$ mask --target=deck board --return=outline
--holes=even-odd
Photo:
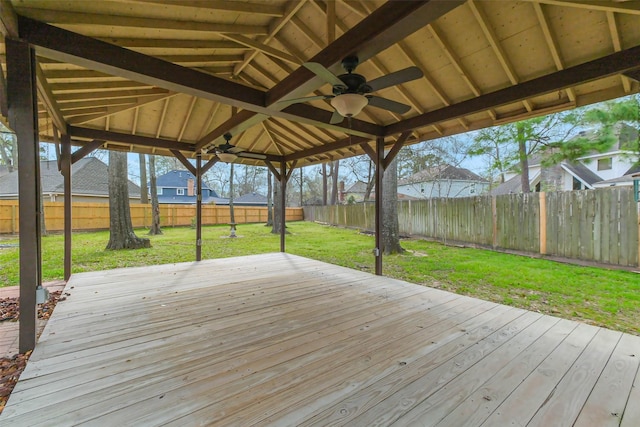
[[[637,397],[640,341],[637,337],[285,254],[275,254],[78,274],[71,277],[66,289],[70,296],[58,304],[0,419],[0,426],[70,425],[279,425],[321,426],[420,425],[456,426],[493,425],[550,425],[561,420],[561,425],[640,425]]]

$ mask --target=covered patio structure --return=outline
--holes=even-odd
[[[376,192],[381,195],[383,172],[404,145],[573,108],[638,92],[640,76],[640,6],[634,1],[539,0],[517,1],[450,0],[436,1],[277,0],[266,2],[239,1],[117,0],[96,2],[0,0],[0,29],[4,36],[2,63],[5,73],[0,73],[0,113],[18,138],[20,189],[21,320],[20,350],[35,348],[36,290],[41,283],[38,141],[55,142],[60,149],[60,168],[70,189],[70,165],[97,148],[174,156],[196,175],[199,187],[203,173],[220,160],[267,166],[280,183],[282,201],[293,169],[366,153],[376,165]],[[201,220],[197,215],[194,264],[71,277],[71,203],[67,190],[65,225],[65,279],[77,284],[78,300],[86,299],[88,305],[75,304],[72,298],[56,312],[17,391],[44,380],[52,389],[33,387],[34,394],[48,395],[56,388],[49,371],[38,380],[38,365],[75,364],[82,354],[111,354],[109,339],[93,341],[90,348],[58,354],[44,340],[64,346],[78,340],[54,329],[58,319],[84,319],[77,327],[120,311],[155,319],[132,334],[152,334],[155,327],[172,321],[165,302],[158,314],[141,299],[175,286],[176,304],[191,285],[212,296],[222,289],[220,311],[242,309],[224,295],[236,276],[223,270],[241,260],[229,260],[216,280],[201,272],[210,261],[201,262]],[[579,357],[564,372],[583,378],[583,367],[595,362],[611,378],[611,387],[627,386],[634,363],[619,371],[606,360],[639,345],[633,337],[573,324],[572,332],[552,332],[581,342],[575,346],[590,355],[595,344],[611,350],[581,366]],[[546,395],[530,419],[542,423],[549,416],[570,412],[577,417],[588,417],[576,407],[592,401],[589,396],[564,403],[537,386],[552,372],[544,370],[532,380],[530,391],[514,392],[503,403],[513,412],[519,411],[517,393]],[[410,311],[421,307],[422,295],[442,293],[353,272],[355,279],[353,302],[377,295],[377,285],[416,296],[405,308]],[[166,274],[146,290],[125,291],[117,309],[109,304],[109,290],[96,290],[92,299],[86,294],[98,276],[112,283],[129,275]],[[274,301],[292,291],[302,301],[313,300],[295,287],[286,269],[270,279],[250,270],[242,273],[241,289],[284,286]],[[489,327],[501,332],[511,320],[507,312],[549,327],[518,326],[544,337],[554,320],[497,306],[498,324]],[[272,255],[312,282],[316,269],[331,271],[333,267],[282,255]],[[376,197],[376,273],[382,276],[381,219],[382,197]],[[237,331],[241,353],[222,350],[220,363],[233,363],[252,343]],[[136,371],[155,368],[150,362],[117,354],[106,366],[140,363]],[[144,354],[178,363],[183,352],[168,354],[158,345]],[[1,419],[21,416],[19,398],[12,397]],[[332,393],[315,402],[313,417],[323,417]],[[336,111],[348,98],[364,105],[361,112]],[[92,380],[68,386],[90,400]],[[266,328],[249,314],[230,321]],[[429,338],[423,337],[415,358],[428,357]],[[206,318],[212,306],[193,305],[193,316]],[[428,396],[422,395],[416,417],[428,413]],[[300,336],[317,337],[324,333],[310,325]],[[181,394],[172,405],[185,405],[196,400]],[[476,347],[493,338],[479,335],[470,345]],[[259,300],[255,310],[269,310],[268,301]],[[241,413],[259,402],[242,401]],[[290,403],[300,415],[306,402]],[[32,421],[43,415],[36,411],[23,416]],[[390,341],[400,324],[385,330]],[[495,402],[489,394],[473,402]],[[465,318],[451,324],[466,330]],[[627,412],[625,420],[638,421],[637,414]],[[410,409],[397,419],[413,420]],[[289,420],[312,420],[309,413]],[[468,306],[488,307],[486,302],[475,301]],[[281,234],[280,251],[285,252],[285,235]],[[311,291],[330,291],[319,283]],[[605,385],[597,380],[592,389],[596,392]],[[228,133],[234,148],[223,145]],[[427,317],[424,322],[440,322],[439,317]],[[459,387],[472,379],[461,376]],[[184,283],[179,282],[178,271],[184,271]],[[416,380],[427,374],[417,368]],[[569,386],[584,391],[579,381]],[[351,382],[337,374],[333,380]],[[286,318],[273,323],[286,326]],[[221,413],[223,406],[209,407]]]

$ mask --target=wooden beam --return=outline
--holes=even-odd
[[[408,36],[429,23],[434,21],[464,2],[463,0],[454,0],[445,2],[427,1],[386,2],[350,30],[309,60],[323,65],[333,71],[339,71],[340,62],[347,55],[357,53],[361,62],[366,60]],[[266,105],[270,106],[284,99],[302,97],[323,85],[324,81],[304,67],[300,67],[266,93]]]
[[[532,97],[552,92],[613,75],[630,72],[640,67],[640,45],[607,56],[562,70],[528,81],[458,103],[441,109],[428,112],[391,125],[386,127],[385,135],[391,135],[476,113],[500,106],[520,101]]]
[[[100,110],[96,111],[96,114],[89,117],[81,116],[70,117],[67,122],[72,125],[77,125],[86,123],[93,120],[100,119],[119,113],[133,109],[139,108],[141,106],[156,102],[163,100],[167,100],[178,95],[170,92],[165,94],[139,98],[136,103],[109,107],[102,111]],[[72,116],[75,112],[69,111],[66,115]]]
[[[351,128],[328,124],[331,112],[303,104],[277,109],[265,108],[265,92],[225,79],[184,67],[59,28],[20,16],[19,20],[21,37],[33,44],[41,55],[131,80],[138,81],[173,91],[207,99],[270,116],[276,116],[286,119],[329,128],[355,135],[375,135],[383,129],[379,126],[352,119]],[[79,99],[78,94],[69,99]],[[108,96],[108,91],[104,91],[104,95]],[[61,99],[62,94],[56,98]]]
[[[375,166],[375,246],[374,250],[375,262],[375,275],[383,275],[383,262],[382,258],[383,254],[382,241],[382,230],[383,226],[382,221],[382,212],[383,206],[382,193],[384,170],[383,164],[384,160],[384,138],[378,137],[376,140],[376,157],[374,162]]]
[[[195,170],[196,184],[197,199],[196,206],[196,261],[201,261],[202,245],[202,157],[201,153],[197,153]]]
[[[285,161],[299,160],[308,157],[314,156],[341,149],[343,149],[370,141],[372,138],[358,137],[352,136],[324,145],[315,147],[305,150],[293,153],[285,156]]]
[[[0,0],[0,31],[4,37],[18,37],[18,19],[16,13],[10,0]]]
[[[51,88],[47,81],[43,71],[39,64],[36,61],[36,71],[38,92],[43,103],[54,125],[64,134],[67,125],[64,119],[64,117],[56,101]]]
[[[375,150],[369,145],[369,142],[365,142],[361,144],[360,145],[360,146],[374,164],[377,160],[377,154]]]
[[[411,135],[412,131],[406,131],[401,134],[393,145],[392,147],[385,157],[383,161],[383,169],[386,170],[391,162],[395,159],[400,150],[404,145],[409,136]]]
[[[270,4],[266,2],[236,2],[225,0],[138,0],[138,1],[166,6],[168,4],[182,7],[204,9],[211,9],[217,11],[224,11],[271,16],[278,17],[283,15],[283,12],[279,6]]]
[[[227,39],[235,42],[239,44],[256,50],[263,53],[268,56],[281,59],[288,62],[298,65],[301,65],[302,61],[292,55],[269,46],[263,43],[261,43],[247,37],[237,34],[221,33],[221,36]]]
[[[77,150],[71,154],[70,160],[71,164],[75,164],[75,163],[94,151],[94,150],[99,149],[103,145],[105,141],[99,139],[95,139],[83,145]]]
[[[273,174],[277,181],[279,182],[281,181],[281,177],[280,173],[271,162],[272,161],[266,160],[265,159],[264,163]]]
[[[640,3],[636,1],[616,1],[594,0],[525,0],[532,2],[537,2],[556,6],[580,8],[590,10],[610,12],[626,14],[640,15]]]
[[[172,149],[171,152],[185,167],[190,172],[195,176],[196,176],[197,172],[197,168],[192,164],[189,161],[180,151]]]
[[[233,115],[229,119],[198,140],[196,144],[195,143],[196,150],[201,150],[206,148],[226,133],[230,132],[233,134],[238,134],[245,129],[239,127],[246,123],[258,114],[249,110],[243,110]],[[260,123],[264,118],[262,117],[258,117]]]
[[[243,46],[235,42],[224,40],[209,40],[195,39],[187,40],[140,38],[106,37],[100,37],[99,39],[112,44],[129,48],[152,48],[175,49],[214,49],[219,50],[238,49],[242,49]]]
[[[297,161],[294,160],[289,166],[286,176],[286,177],[287,182],[290,178],[294,169],[297,164]]]
[[[607,11],[606,14],[614,51],[618,52],[618,51],[622,50],[622,44],[615,15],[612,11]],[[625,93],[631,93],[631,83],[628,78],[623,75],[621,77],[623,86]]]
[[[28,43],[7,37],[5,43],[7,54],[7,73],[9,120],[11,128],[15,131],[18,142],[19,222],[20,301],[19,352],[24,353],[34,348],[36,341],[36,290],[41,284],[41,213],[40,195],[41,191],[37,112],[37,94],[35,53]]]
[[[106,26],[162,29],[184,31],[198,31],[208,33],[235,33],[257,35],[267,34],[268,28],[262,25],[251,25],[215,23],[190,19],[184,20],[176,19],[152,18],[128,15],[100,14],[85,12],[75,12],[47,9],[37,9],[31,8],[29,12],[30,18],[54,24],[84,24]],[[21,31],[20,15],[17,28]]]
[[[280,203],[282,209],[280,221],[280,252],[285,252],[286,220],[286,198],[287,176],[288,178],[287,169],[287,164],[283,160],[280,164],[280,187],[281,185],[280,198],[281,198]]]
[[[203,175],[212,167],[217,163],[219,162],[219,158],[215,157],[213,157],[204,165],[202,167],[202,173]]]
[[[81,138],[94,139],[99,139],[105,141],[109,141],[155,148],[162,148],[170,150],[172,149],[184,151],[194,151],[194,144],[176,142],[172,140],[120,133],[117,132],[86,128],[82,127],[68,126],[67,130],[70,135]]]
[[[72,164],[71,143],[69,135],[62,135],[61,166],[61,170],[64,181],[64,280],[68,281],[71,275],[72,269],[72,177],[71,173],[72,169]]]

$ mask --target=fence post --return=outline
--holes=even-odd
[[[636,266],[640,268],[640,201],[638,201],[637,206],[637,210],[638,230],[638,245],[637,262]]]
[[[547,234],[547,227],[546,204],[546,192],[538,192],[539,202],[539,245],[540,249],[539,250],[540,254],[545,255],[547,252],[547,244],[546,240]]]
[[[17,233],[16,226],[16,213],[17,205],[12,205],[11,208],[11,230],[12,234],[13,234]]]
[[[497,248],[497,238],[498,240],[497,231],[497,196],[492,196],[491,198],[492,220],[492,244],[493,248]]]

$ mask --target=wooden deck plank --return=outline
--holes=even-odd
[[[68,299],[59,303],[0,419],[0,425],[30,426],[61,425],[301,425],[456,425],[549,424],[548,416],[587,425],[621,420],[628,426],[640,425],[638,398],[640,338],[298,257],[280,253],[74,275],[67,286]],[[606,411],[617,411],[618,419]]]
[[[632,390],[634,379],[637,375],[640,363],[640,355],[633,354],[639,347],[640,337],[628,335],[623,335],[620,340],[606,366],[592,391],[574,425],[576,427],[584,427],[595,426],[604,427],[620,425],[622,415],[625,411],[629,395]],[[635,407],[639,407],[640,399],[631,404]]]

